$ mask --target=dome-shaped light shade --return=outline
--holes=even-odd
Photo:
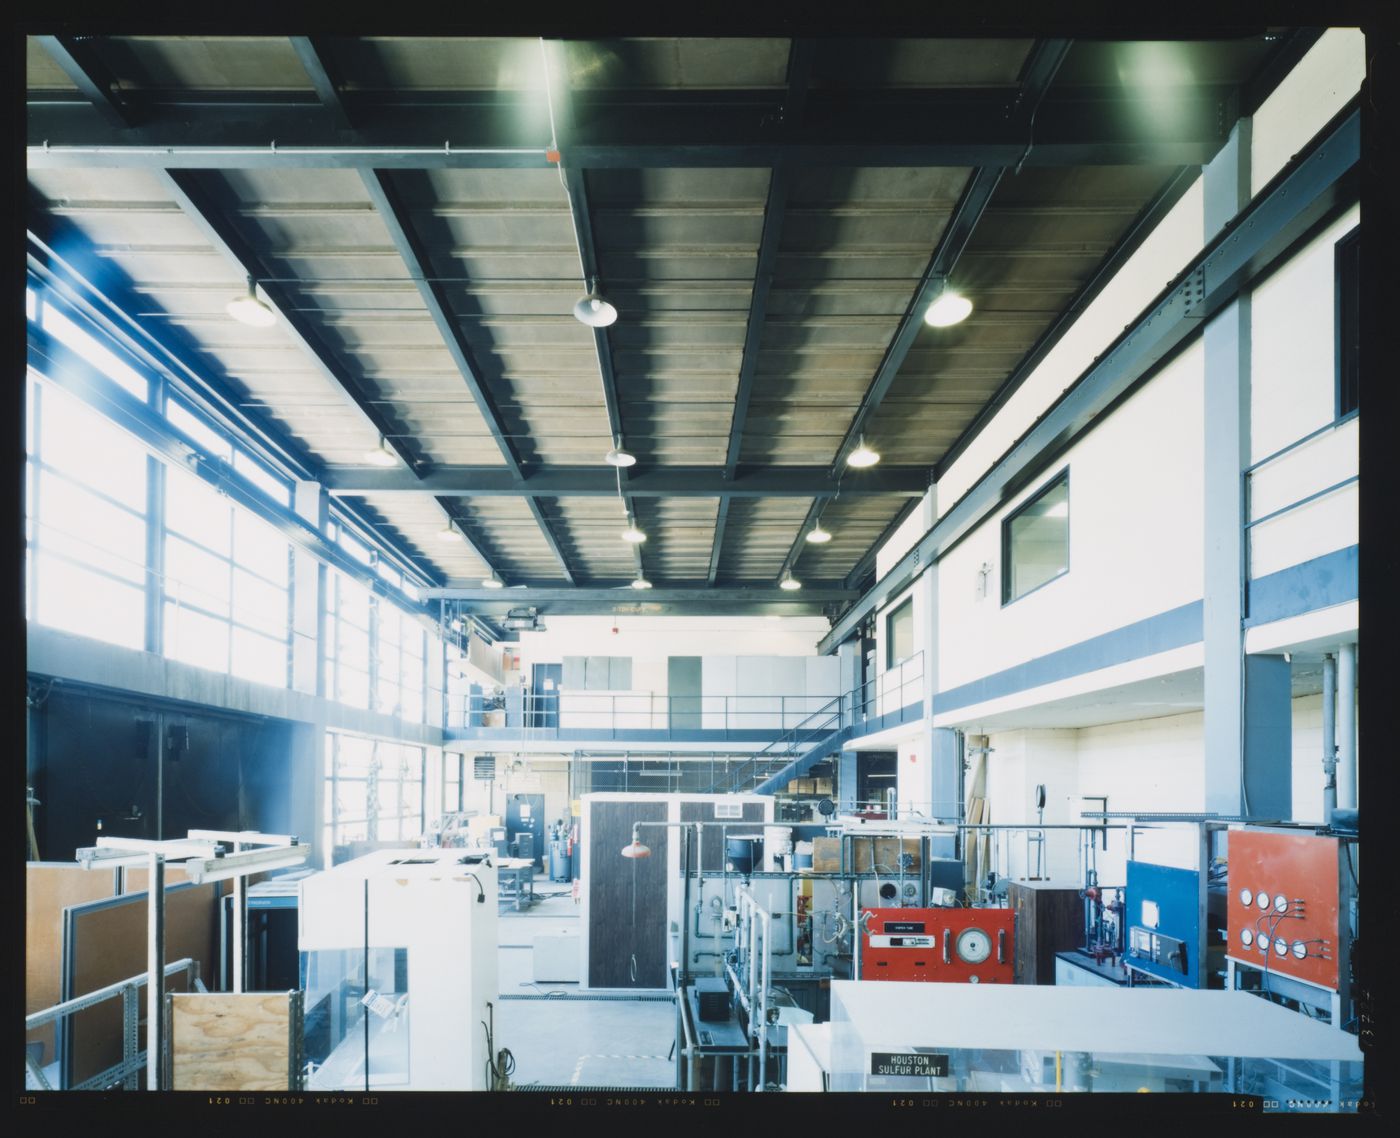
[[[847,456],[847,464],[856,468],[866,468],[876,465],[880,460],[880,454],[867,445],[862,438],[858,447]]]
[[[630,467],[636,464],[637,460],[634,455],[619,447],[614,447],[605,454],[605,461],[612,466],[623,468]]]
[[[239,322],[254,327],[269,327],[276,323],[276,314],[256,296],[254,283],[250,277],[247,293],[235,298],[226,305],[227,314]]]
[[[806,541],[813,544],[824,544],[828,542],[832,539],[832,534],[821,527],[818,522],[806,535]]]
[[[617,320],[618,314],[616,308],[598,293],[591,291],[575,303],[573,310],[574,317],[589,327],[600,328],[610,326]]]
[[[622,532],[621,536],[624,541],[631,544],[643,544],[647,539],[647,535],[635,526],[631,526]]]
[[[946,327],[959,323],[969,316],[973,308],[972,302],[960,294],[945,292],[930,305],[925,314],[925,322],[932,327]]]
[[[621,851],[621,855],[626,858],[633,859],[639,859],[646,858],[651,856],[651,849],[635,838],[633,842],[626,846]]]
[[[493,589],[499,589],[504,587],[503,582],[493,574],[487,578],[482,579],[480,583],[482,588]]]
[[[779,587],[786,591],[796,591],[802,588],[801,582],[794,578],[788,573],[779,583]]]
[[[365,453],[364,458],[370,464],[383,467],[391,467],[397,465],[398,459],[394,452],[382,440],[379,446]]]
[[[463,540],[462,534],[449,524],[438,531],[437,536],[438,540],[445,543],[457,542]]]
[[[631,582],[631,588],[639,590],[647,590],[653,587],[651,582],[645,578],[639,576]]]

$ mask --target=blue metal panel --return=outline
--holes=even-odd
[[[932,703],[935,713],[953,710],[1085,673],[1128,662],[1198,642],[1202,635],[1202,602],[1196,601],[1100,635],[935,695]]]
[[[1249,605],[1245,625],[1251,626],[1285,618],[1355,600],[1358,596],[1358,545],[1353,545],[1250,581],[1248,587]]]
[[[1126,960],[1131,966],[1162,980],[1182,987],[1195,988],[1201,986],[1201,962],[1197,959],[1200,936],[1199,874],[1195,871],[1130,860],[1127,864],[1125,918],[1128,935],[1129,952]],[[1165,963],[1160,963],[1132,950],[1133,933],[1136,929],[1169,937],[1184,944],[1186,972],[1182,972]]]

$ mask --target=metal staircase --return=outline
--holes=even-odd
[[[854,728],[849,722],[842,727],[843,709],[847,706],[848,696],[837,696],[757,753],[752,758],[712,786],[712,793],[773,793],[840,749],[843,744],[852,737]]]

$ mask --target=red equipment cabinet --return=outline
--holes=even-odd
[[[1228,956],[1243,964],[1337,991],[1349,964],[1348,907],[1351,894],[1350,875],[1342,842],[1336,837],[1248,830],[1231,831],[1228,840]]]
[[[1008,908],[983,909],[963,908],[880,908],[863,910],[859,980],[1001,983],[1014,983],[1014,911]]]

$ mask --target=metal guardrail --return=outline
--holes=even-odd
[[[137,1090],[137,1077],[146,1061],[146,1051],[138,1051],[139,1006],[139,990],[147,983],[148,973],[143,973],[26,1016],[25,1025],[26,1032],[120,996],[123,1004],[122,1062],[94,1075],[72,1087],[54,1087],[26,1050],[26,1090],[84,1090],[107,1089],[119,1081],[126,1090]],[[189,975],[191,987],[204,990],[199,974],[199,963],[191,958],[183,958],[165,966],[164,975],[168,977],[183,971]]]
[[[1343,490],[1359,481],[1359,475],[1355,474],[1337,481],[1258,517],[1253,517],[1253,478],[1262,469],[1335,432],[1358,417],[1359,412],[1354,411],[1304,435],[1248,467],[1241,475],[1246,520],[1243,525],[1244,547],[1244,576],[1247,582],[1252,578],[1252,544],[1255,528],[1289,514],[1298,509]]]
[[[522,696],[496,700],[470,694],[450,718],[451,727],[492,727],[542,733],[563,729],[624,730],[633,729],[679,733],[700,730],[728,735],[734,732],[792,729],[828,702],[831,697],[799,695],[752,695],[676,696],[648,693],[524,692]],[[488,722],[498,716],[500,723]]]

